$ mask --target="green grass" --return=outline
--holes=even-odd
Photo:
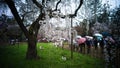
[[[104,68],[104,61],[100,59],[94,58],[93,58],[89,56],[74,52],[73,55],[74,55],[72,60],[70,57],[72,56],[70,56],[71,52],[68,50],[63,49],[54,47],[51,43],[38,43],[37,47],[38,53],[38,54],[40,57],[40,59],[38,60],[26,60],[25,58],[27,46],[27,44],[23,43],[18,47],[17,45],[11,46],[0,46],[0,68]],[[67,60],[63,60],[61,59],[62,57],[63,56],[67,57]],[[44,49],[40,49],[40,46],[44,47],[42,48]]]

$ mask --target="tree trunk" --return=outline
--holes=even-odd
[[[35,38],[34,37],[30,37],[28,40],[28,46],[26,55],[26,59],[38,59],[37,52],[37,46],[36,48],[37,43]]]

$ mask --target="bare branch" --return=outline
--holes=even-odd
[[[45,0],[42,0],[42,6],[45,2]]]
[[[59,17],[64,18],[69,16],[71,18],[75,17],[76,15],[77,17],[77,13],[81,6],[82,6],[83,2],[83,0],[80,0],[79,5],[75,11],[74,14],[62,15],[58,15]],[[58,5],[61,1],[62,0],[58,1],[57,6],[56,4],[56,9],[53,10],[56,11],[57,11],[57,7]],[[51,14],[53,12],[52,10]]]
[[[22,22],[23,22],[26,15],[34,11],[29,11],[27,12],[24,10],[25,13],[22,15]]]
[[[35,0],[32,0],[34,4],[36,4],[37,7],[42,8],[43,6]]]
[[[12,13],[20,27],[24,33],[27,38],[28,36],[29,35],[27,30],[22,21],[22,20],[19,15],[16,8],[14,3],[13,0],[5,0],[5,1],[9,7]]]
[[[55,9],[52,11],[57,11],[58,6],[61,1],[62,0],[59,0],[56,5]]]
[[[83,0],[80,0],[80,2],[78,8],[76,9],[74,14],[77,15],[78,10],[79,10],[83,3]]]
[[[69,16],[71,17],[75,17],[76,16],[78,11],[82,5],[83,4],[83,0],[80,0],[78,8],[76,9],[74,14],[70,14]]]

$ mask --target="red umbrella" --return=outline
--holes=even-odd
[[[78,44],[80,44],[85,43],[86,39],[87,38],[81,38],[77,40]]]

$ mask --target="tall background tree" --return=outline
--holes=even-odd
[[[110,24],[111,33],[115,35],[115,36],[119,38],[120,36],[120,6],[118,7],[117,7],[111,11],[110,18],[111,23]]]
[[[93,32],[91,28],[95,25],[93,24],[100,21],[98,21],[99,19],[98,18],[100,13],[101,13],[103,9],[102,6],[102,0],[84,0],[83,6],[81,8],[82,12],[81,10],[78,14],[80,16],[75,19],[79,20],[77,22],[78,22],[76,27],[80,28],[79,29],[79,30],[78,34],[83,35],[92,35],[94,31]],[[82,20],[81,22],[80,20],[81,18]]]

